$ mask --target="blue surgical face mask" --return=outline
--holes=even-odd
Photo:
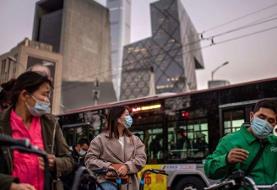
[[[128,128],[130,128],[132,126],[133,122],[133,120],[131,116],[129,115],[127,116],[125,116],[125,120],[124,124],[125,122],[125,127]]]
[[[273,129],[270,123],[269,123],[265,120],[261,119],[258,117],[254,117],[254,118],[251,122],[251,126],[252,130],[256,137],[261,138],[259,139],[263,139],[265,138],[272,133]]]
[[[33,96],[31,96],[36,102],[34,106],[33,107],[29,106],[26,102],[26,105],[28,109],[31,114],[32,115],[38,117],[43,115],[47,113],[50,113],[50,104],[49,102],[45,102],[37,100],[38,99]]]

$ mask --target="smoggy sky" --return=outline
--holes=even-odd
[[[228,80],[232,83],[236,83],[273,77],[277,76],[277,0],[271,0],[182,0],[183,4],[196,28],[199,33],[208,31],[203,33],[203,37],[210,37],[220,33],[224,33],[223,35],[214,38],[215,46],[207,46],[212,42],[209,40],[204,40],[201,45],[207,47],[202,50],[205,66],[205,68],[197,71],[198,89],[207,88],[207,81],[211,79],[211,71],[225,61],[229,61],[229,64],[217,71],[214,76],[214,79],[223,79]],[[26,37],[31,38],[35,3],[38,0],[1,0],[0,3],[0,54],[8,51],[15,46]],[[149,3],[155,0],[132,0],[131,42],[143,39],[151,35]],[[209,29],[251,13],[253,14],[235,22],[230,23],[212,30]],[[245,29],[234,32],[226,33],[226,31],[237,29],[242,26],[246,26]],[[258,33],[247,37],[243,37],[255,32],[266,31],[262,33]],[[227,41],[237,37],[241,37],[241,39]],[[98,0],[103,4],[105,0]],[[249,28],[245,25],[253,25]]]

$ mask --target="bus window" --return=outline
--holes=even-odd
[[[202,159],[208,154],[208,127],[207,122],[203,122],[206,120],[195,120],[193,121],[188,121],[188,125],[184,126],[175,127],[171,125],[168,130],[168,140],[169,160],[176,162],[181,161],[188,160],[186,161],[197,159],[201,160]]]
[[[94,138],[96,134],[95,134],[96,132],[91,126],[87,125],[82,125],[84,126],[80,126],[72,128],[63,128],[63,133],[67,143],[68,143],[69,146],[73,146],[77,144],[78,140],[82,138],[88,139],[89,141],[93,139]]]
[[[179,129],[171,127],[171,128],[168,129],[168,136],[169,144],[168,142],[169,150],[169,159],[172,160],[183,160],[187,158],[188,156],[188,152],[191,146],[191,141],[188,137],[188,134],[185,128],[183,127],[179,128]]]
[[[169,155],[169,160],[176,162],[193,162],[196,160],[201,161],[208,153],[209,134],[208,130],[208,126],[207,109],[205,108],[194,107],[192,104],[191,107],[185,109],[177,110],[175,116],[175,118],[170,115],[168,117],[169,122],[168,127],[169,132],[168,133],[169,145],[168,143]],[[172,138],[170,131],[175,131],[175,138]],[[174,143],[170,142],[170,138],[171,139]],[[175,121],[175,125],[173,124]]]
[[[191,143],[192,141],[191,146],[190,157],[198,159],[203,159],[208,153],[208,125],[206,119],[200,119],[196,120],[190,121],[189,127],[190,127],[191,134],[189,134],[189,137],[192,138]]]
[[[147,144],[148,148],[147,147],[148,152],[147,153],[149,162],[154,163],[158,163],[160,159],[161,160],[162,160],[164,155],[163,154],[163,130],[161,129],[149,129],[148,131],[147,129],[149,136],[149,143]]]
[[[227,110],[229,111],[224,111],[223,114],[224,134],[225,134],[229,133],[234,132],[240,129],[241,125],[245,122],[244,118],[244,114],[245,115],[243,110]]]
[[[162,163],[164,160],[164,131],[163,126],[164,122],[163,111],[162,113],[160,109],[155,109],[153,110],[135,111],[131,114],[134,120],[134,124],[131,129],[134,134],[140,137],[140,138],[143,142],[145,146],[145,150],[147,154],[147,157],[148,163]]]
[[[74,146],[80,138],[85,138],[89,140],[90,141],[100,132],[105,125],[106,118],[104,114],[100,114],[97,112],[83,112],[85,113],[80,113],[76,115],[72,115],[72,117],[65,118],[63,117],[60,118],[60,121],[64,136],[69,146]],[[74,119],[78,120],[74,123]],[[78,116],[77,118],[75,117]]]

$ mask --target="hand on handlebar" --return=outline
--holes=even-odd
[[[48,156],[48,160],[49,168],[53,169],[55,165],[56,161],[56,159],[55,155],[51,154],[46,155]],[[45,165],[44,161],[42,157],[38,157],[39,163],[39,168],[43,170],[45,169]]]
[[[10,190],[35,190],[35,189],[32,185],[24,183],[16,184],[17,183],[12,183],[10,187]]]
[[[56,163],[56,159],[55,155],[51,154],[48,154],[48,158],[49,168],[52,169],[55,167]]]
[[[118,175],[121,176],[125,176],[127,174],[128,170],[127,165],[123,164],[122,165],[117,171]]]
[[[247,159],[247,158],[249,154],[249,152],[243,149],[239,148],[233,148],[233,150],[232,148],[228,154],[227,159],[228,163],[233,164],[240,163]]]
[[[115,171],[117,174],[117,171],[115,169],[111,164],[108,168],[109,169],[112,171],[107,171],[106,176],[112,177],[115,176]]]

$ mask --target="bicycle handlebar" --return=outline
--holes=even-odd
[[[87,169],[86,167],[82,166],[80,167],[79,167],[75,174],[74,182],[73,185],[72,190],[78,190],[81,183],[81,178],[86,178],[84,179],[88,181],[92,181],[102,190],[104,190],[102,186],[97,180],[97,176],[101,175],[105,175],[109,172],[113,173],[113,174],[115,177],[120,179],[118,174],[116,170],[112,168],[101,168]],[[120,180],[120,183],[117,179],[116,183],[119,185],[121,182]]]
[[[49,190],[50,188],[49,181],[50,183],[49,176],[49,170],[48,157],[46,152],[31,144],[28,139],[24,139],[18,140],[6,135],[0,134],[0,146],[4,146],[9,147],[12,149],[14,149],[24,153],[28,153],[37,155],[42,157],[45,165],[44,168],[44,176],[45,174],[44,180],[44,190]]]
[[[114,175],[114,176],[118,177],[118,174],[116,170],[112,168],[94,168],[96,169],[91,169],[91,173],[92,172],[97,175],[105,175],[109,172],[113,173]]]
[[[169,175],[164,171],[166,170],[156,169],[147,169],[143,171],[142,174],[142,178],[148,173],[152,173],[164,175]]]
[[[89,178],[87,179],[89,180],[93,180],[98,186],[102,190],[104,190],[102,186],[97,181],[97,179],[95,175],[94,174],[94,170],[90,170],[83,166],[82,166],[80,167],[79,167],[75,174],[74,181],[72,188],[72,190],[78,190],[79,188],[80,183],[81,179],[81,177],[85,174],[89,175],[85,177]],[[103,172],[104,170],[104,168],[99,168],[101,169],[95,169],[96,172]]]
[[[256,185],[253,179],[249,177],[245,176],[247,177],[244,178],[246,182],[250,184],[252,186],[253,190],[266,189],[277,190],[277,182],[273,183],[275,184],[269,185]]]
[[[277,190],[277,182],[271,185],[256,185],[256,184],[252,178],[245,176],[243,171],[236,171],[232,173],[231,176],[219,183],[211,185],[211,186],[203,188],[206,190],[216,190],[222,188],[226,189],[230,189],[232,187],[239,186],[237,187],[249,186],[254,190],[264,189]]]
[[[224,188],[228,188],[236,185],[236,184],[235,180],[227,180],[229,181],[224,181],[220,183],[211,185],[212,186],[206,187],[205,186],[204,190],[214,190],[224,187]]]

